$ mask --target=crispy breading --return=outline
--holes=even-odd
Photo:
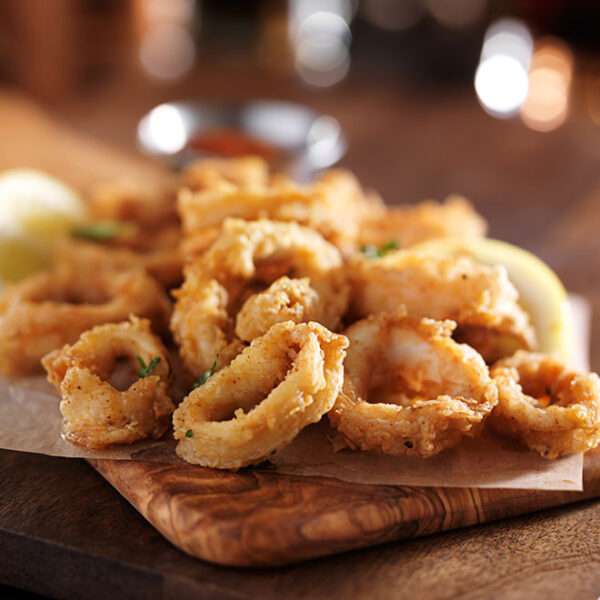
[[[411,316],[438,319],[453,319],[458,325],[458,331],[461,340],[472,345],[489,361],[512,354],[517,348],[534,349],[536,344],[535,335],[528,314],[518,305],[518,292],[509,279],[505,268],[499,265],[493,267],[479,264],[467,257],[455,256],[437,256],[409,250],[400,250],[372,260],[362,255],[354,256],[347,267],[352,290],[351,311],[355,318],[384,311],[392,311],[403,304]]]
[[[348,341],[344,336],[332,333],[318,323],[301,323],[284,322],[275,325],[263,336],[257,339],[228,365],[190,393],[179,406],[173,416],[175,438],[179,441],[176,453],[188,462],[216,468],[235,469],[259,462],[287,446],[306,425],[317,421],[332,407],[343,380],[343,360]]]
[[[550,356],[522,351],[518,351],[514,356],[498,361],[491,369],[491,373],[498,385],[499,401],[490,421],[497,430],[517,437],[530,448],[537,451],[545,458],[556,458],[559,454],[583,452],[597,446],[600,440],[600,378],[594,373],[583,373],[570,369],[561,361]]]
[[[250,221],[265,218],[280,221],[292,221],[311,228],[322,234],[326,239],[346,252],[355,250],[360,221],[365,210],[365,195],[354,176],[344,170],[326,171],[311,185],[301,186],[286,178],[275,178],[267,184],[253,181],[242,185],[219,179],[212,185],[195,192],[187,188],[181,188],[178,198],[178,209],[182,222],[185,236],[189,237],[207,228],[218,226],[229,216]]]
[[[327,327],[333,330],[338,326],[347,306],[349,293],[340,252],[317,232],[293,223],[283,223],[263,219],[251,222],[229,218],[223,225],[222,233],[202,256],[186,266],[184,285],[173,293],[177,300],[171,322],[171,328],[185,366],[195,378],[210,367],[217,353],[220,367],[225,366],[244,346],[234,331],[237,312],[250,295],[265,288],[284,275],[294,278],[308,277],[312,288],[318,296],[320,305],[319,320]],[[280,321],[287,320],[288,315],[283,306]],[[270,324],[278,320],[271,312]]]
[[[77,269],[63,267],[36,275],[6,289],[0,312],[0,372],[11,375],[24,375],[40,370],[40,359],[49,352],[66,344],[75,342],[81,333],[97,325],[125,320],[130,313],[150,318],[157,332],[167,330],[171,311],[170,302],[157,282],[142,271],[124,271]]]
[[[375,205],[364,215],[359,229],[358,242],[360,246],[373,245],[377,247],[393,241],[401,248],[407,248],[417,243],[436,238],[451,237],[469,238],[486,236],[487,224],[466,199],[460,196],[454,195],[448,197],[444,202],[426,201],[414,205],[396,206]]]
[[[486,419],[497,402],[497,389],[481,356],[469,346],[457,343],[451,338],[454,322],[411,318],[401,310],[395,313],[382,313],[355,323],[345,332],[350,343],[344,366],[344,385],[329,416],[330,422],[342,435],[349,447],[395,455],[417,455],[429,457],[459,443],[464,436],[473,437],[479,434]]]
[[[76,343],[54,351],[43,358],[42,363],[48,374],[48,379],[56,386],[62,397],[60,408],[63,418],[64,437],[69,441],[93,449],[99,449],[115,444],[129,443],[146,438],[159,439],[170,425],[170,416],[175,407],[169,396],[170,372],[168,352],[158,338],[152,334],[149,321],[132,316],[128,322],[101,325],[83,333]],[[139,377],[124,390],[116,389],[109,380],[116,366],[117,360],[122,357],[127,359],[133,372],[137,372],[140,367],[138,360],[153,366],[144,377]]]

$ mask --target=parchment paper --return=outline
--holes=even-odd
[[[582,489],[583,455],[577,454],[548,461],[516,442],[487,431],[477,440],[465,440],[458,446],[429,459],[414,457],[394,457],[362,452],[345,451],[335,452],[328,438],[334,435],[325,418],[321,423],[306,428],[292,444],[272,459],[269,469],[277,472],[305,476],[324,476],[357,483],[447,487],[512,488],[577,491]],[[0,448],[68,457],[144,460],[168,463],[182,462],[175,453],[175,443],[169,433],[162,440],[117,447],[102,451],[93,451],[68,443],[61,437],[62,419],[59,409],[59,399],[55,389],[40,376],[0,382]],[[577,347],[573,353],[573,366],[587,369],[590,315],[588,304],[575,296],[572,301]]]

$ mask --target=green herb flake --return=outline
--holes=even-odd
[[[132,222],[116,221],[98,221],[76,227],[71,232],[71,236],[79,238],[88,239],[100,242],[109,240],[116,237],[129,236],[136,234],[139,229],[138,225]]]
[[[217,367],[219,355],[218,353],[210,369],[204,372],[192,386],[192,390],[197,388],[205,384],[208,379],[213,375]]]
[[[145,361],[138,355],[136,353],[136,358],[141,367],[138,371],[138,375],[140,378],[144,378],[150,375],[153,369],[160,363],[161,357],[156,357],[152,358],[148,364],[146,365]]]
[[[391,240],[379,247],[378,252],[379,256],[383,256],[388,253],[392,251],[397,250],[399,246],[395,240]]]
[[[192,430],[190,429],[186,431],[185,436],[185,437],[189,438],[193,437],[194,434]]]
[[[390,240],[384,244],[379,247],[372,245],[366,245],[361,248],[361,252],[365,254],[369,259],[375,259],[380,258],[384,256],[390,252],[395,250],[399,248],[398,244],[395,240]]]
[[[377,248],[373,245],[369,245],[361,247],[361,252],[366,255],[368,259],[374,259],[378,258]]]

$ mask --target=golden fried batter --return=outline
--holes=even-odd
[[[266,290],[248,298],[237,315],[235,333],[241,340],[250,341],[266,333],[273,324],[288,320],[298,323],[313,321],[322,322],[325,317],[325,309],[316,291],[310,287],[310,278],[292,279],[285,276],[278,279]]]
[[[459,443],[463,436],[473,437],[479,434],[485,420],[497,402],[497,389],[481,356],[469,346],[455,343],[451,338],[454,322],[409,318],[402,310],[394,314],[383,313],[356,323],[346,331],[350,344],[344,366],[344,385],[329,416],[332,424],[342,435],[350,447],[396,455],[408,454],[429,457]]]
[[[56,386],[62,397],[60,409],[64,419],[64,435],[68,441],[93,449],[100,449],[113,444],[129,443],[146,438],[159,439],[169,426],[171,414],[175,408],[169,396],[170,366],[167,352],[158,338],[151,333],[149,320],[131,317],[129,322],[102,325],[85,332],[75,344],[54,351],[43,358],[42,363],[48,374],[48,380]],[[109,380],[119,358],[126,358],[133,370],[137,372],[142,361],[147,366],[147,372],[124,390],[117,390]]]
[[[512,357],[498,361],[491,369],[491,374],[498,384],[499,401],[490,421],[499,431],[516,436],[530,448],[537,451],[546,458],[556,458],[559,454],[583,452],[597,446],[600,440],[600,378],[594,373],[579,373],[568,368],[564,363],[553,357],[523,351],[519,351]]]
[[[527,314],[518,304],[518,292],[509,279],[505,268],[501,266],[492,267],[479,264],[468,258],[455,256],[441,257],[408,250],[400,250],[380,258],[370,259],[361,255],[353,257],[348,268],[349,280],[352,287],[352,313],[355,318],[386,311],[392,311],[403,304],[411,316],[438,319],[451,319],[457,322],[459,339],[476,348],[488,362],[502,356],[512,355],[517,348],[532,349],[536,343],[534,332]]]
[[[160,248],[145,251],[133,250],[126,246],[109,245],[79,240],[62,240],[57,246],[55,262],[60,267],[64,266],[73,270],[95,272],[102,270],[119,271],[130,271],[139,270],[144,271],[155,279],[166,288],[171,288],[181,283],[183,278],[183,260],[181,252],[177,244],[172,248]]]
[[[124,221],[135,222],[144,230],[154,230],[163,228],[177,223],[175,182],[165,185],[164,189],[157,190],[137,181],[122,179],[101,184],[93,190],[88,203],[92,219],[98,221]]]
[[[330,171],[323,174],[310,186],[300,186],[285,178],[275,178],[268,184],[255,182],[239,185],[226,181],[219,181],[197,192],[184,188],[179,192],[178,209],[186,236],[192,235],[206,228],[218,226],[228,217],[236,217],[251,221],[262,218],[284,221],[293,221],[318,231],[329,241],[345,251],[352,251],[356,246],[356,239],[366,200],[363,192],[354,176],[345,171]]]
[[[157,331],[165,331],[171,314],[170,302],[156,281],[141,271],[117,272],[109,270],[97,271],[61,268],[36,275],[7,289],[0,308],[0,372],[11,375],[24,375],[40,370],[40,359],[49,352],[66,344],[75,342],[81,333],[99,324],[122,321],[131,313],[151,319]]]
[[[308,277],[312,288],[319,298],[319,318],[327,328],[336,329],[346,309],[348,301],[348,290],[340,252],[325,240],[317,232],[293,223],[281,223],[263,219],[251,222],[235,219],[229,219],[224,222],[222,233],[202,257],[192,262],[186,267],[184,285],[173,293],[177,299],[171,322],[171,328],[185,366],[194,377],[198,376],[208,369],[219,353],[219,367],[226,365],[244,346],[234,333],[235,317],[240,307],[252,293],[259,292],[284,275],[294,278]],[[278,321],[288,320],[288,310],[281,304],[282,313]],[[271,311],[270,323],[277,321],[276,315]],[[262,333],[265,327],[258,326]]]
[[[390,242],[395,242],[398,247],[407,248],[417,243],[434,238],[449,237],[471,238],[485,236],[488,224],[473,208],[471,204],[463,197],[454,195],[449,197],[442,203],[428,201],[408,206],[373,206],[365,215],[361,222],[358,238],[359,245],[379,247]]]
[[[332,406],[341,387],[343,378],[343,360],[348,342],[344,336],[332,333],[317,323],[295,324],[291,322],[277,323],[263,336],[257,339],[227,366],[191,392],[173,414],[174,436],[178,440],[177,453],[187,462],[223,469],[235,469],[261,461],[289,444],[304,427],[319,420]]]

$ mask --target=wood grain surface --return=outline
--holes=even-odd
[[[270,569],[243,569],[217,566],[188,556],[171,544],[84,461],[0,450],[0,582],[56,598],[103,600],[107,598],[184,600],[191,599],[244,600],[329,600],[346,597],[361,600],[411,599],[444,600],[463,598],[467,600],[596,599],[600,593],[600,539],[594,525],[600,521],[600,502],[589,501],[453,531]]]
[[[112,460],[94,460],[90,463],[169,540],[190,555],[215,563],[234,566],[275,566],[397,540],[421,536],[578,501],[600,495],[600,453],[586,457],[583,492],[449,488],[423,488],[400,486],[360,485],[327,478],[294,477],[250,470],[235,472],[220,471],[189,465],[166,465],[155,463]]]
[[[78,133],[67,126],[48,117],[47,113],[36,104],[20,94],[0,90],[0,169],[19,168],[25,167],[43,170],[55,175],[85,193],[94,185],[113,179],[127,178],[141,180],[151,185],[155,184],[160,185],[170,178],[170,174],[155,163],[147,159],[124,152]]]

